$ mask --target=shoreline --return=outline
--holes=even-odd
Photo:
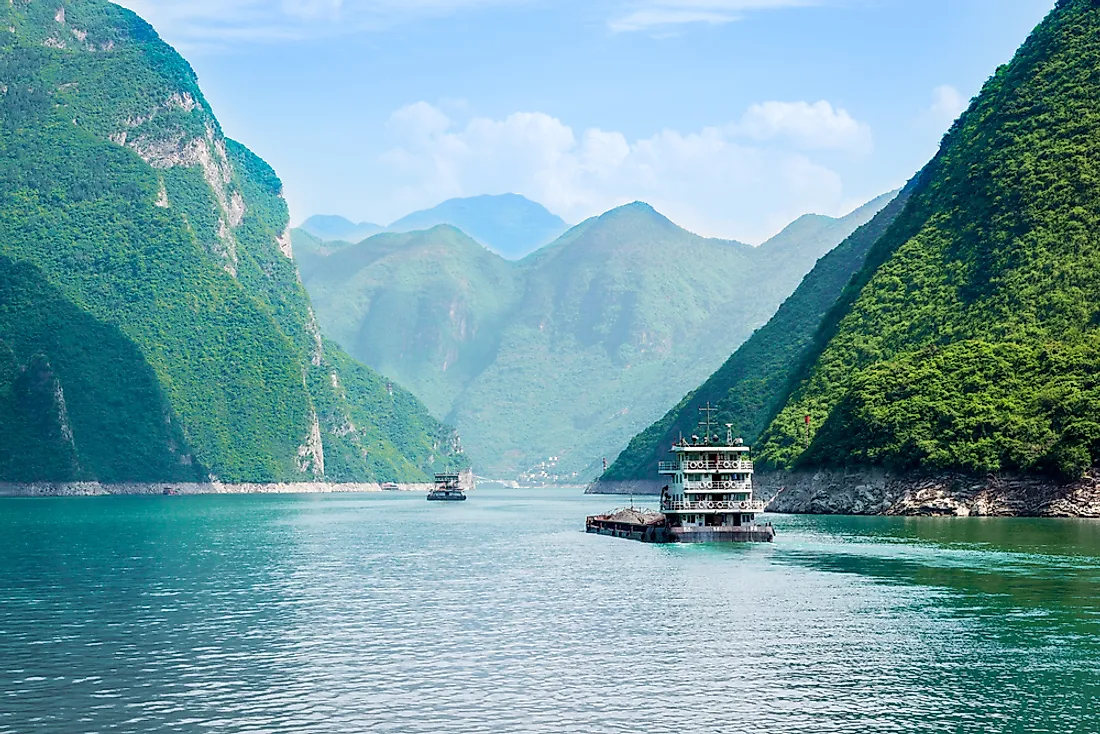
[[[1067,481],[1048,476],[1006,474],[981,476],[954,472],[893,473],[876,467],[807,471],[761,471],[754,474],[754,496],[767,502],[767,512],[783,514],[932,517],[1032,517],[1100,519],[1100,470],[1095,469],[1079,480]],[[586,494],[616,496],[631,494],[638,496],[659,495],[663,483],[659,480],[596,481],[586,490]]]
[[[0,498],[124,496],[203,495],[232,494],[336,494],[398,492],[427,492],[433,487],[433,483],[398,483],[399,490],[383,490],[381,483],[293,482],[289,483],[155,482],[148,483],[140,482],[107,483],[90,481],[86,482],[0,482]]]

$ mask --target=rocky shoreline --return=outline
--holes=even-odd
[[[839,469],[808,472],[763,472],[756,475],[756,490],[759,496],[769,502],[768,511],[777,513],[917,516],[1052,517],[1100,518],[1100,473],[1094,470],[1080,480],[1068,482],[1045,476],[1007,474],[979,476],[960,473],[894,474],[881,469]]]
[[[661,489],[669,482],[656,480],[637,480],[609,481],[597,480],[586,487],[585,494],[608,495],[660,495]]]
[[[758,472],[754,478],[754,494],[768,503],[768,512],[791,514],[826,514],[849,515],[1031,517],[1100,518],[1100,471],[1094,470],[1080,480],[1068,482],[1040,475],[993,475],[979,476],[953,472],[914,474],[894,474],[880,468],[787,472]],[[587,494],[626,495],[658,495],[666,483],[658,480],[595,482],[586,489]]]
[[[95,482],[40,482],[36,483],[0,483],[0,497],[62,497],[128,495],[163,495],[168,494],[191,495],[224,494],[307,494],[381,492],[383,487],[378,483],[333,483],[321,482],[299,483],[251,483],[237,484],[216,482],[200,483],[119,483],[115,484]],[[432,485],[428,483],[404,483],[397,486],[404,491],[428,491]]]

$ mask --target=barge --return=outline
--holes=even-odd
[[[752,481],[754,466],[749,456],[750,448],[732,435],[732,424],[728,424],[725,443],[714,433],[713,408],[709,405],[699,410],[706,415],[701,424],[702,438],[694,435],[690,442],[682,438],[670,448],[675,460],[659,463],[658,472],[670,480],[662,490],[659,514],[631,509],[587,518],[585,532],[609,535],[654,543],[714,543],[773,542],[776,529],[769,523],[757,523],[757,515],[765,511],[765,503],[753,498]]]

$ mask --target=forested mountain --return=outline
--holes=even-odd
[[[896,471],[946,469],[974,472],[1047,472],[1077,478],[1100,461],[1100,180],[1100,6],[1093,0],[1062,0],[1009,63],[999,69],[947,135],[937,156],[921,175],[906,208],[869,253],[866,264],[829,315],[795,390],[762,436],[762,458],[778,467],[883,466]],[[803,419],[812,419],[811,444],[806,448]]]
[[[508,262],[454,228],[442,225],[423,232],[378,235],[358,244],[323,243],[300,232],[295,234],[303,275],[325,332],[364,362],[410,387],[436,414],[457,425],[480,473],[501,478],[529,476],[566,482],[592,478],[603,456],[614,457],[636,431],[652,422],[709,373],[774,312],[818,258],[875,215],[893,196],[887,195],[841,219],[807,216],[761,247],[699,237],[680,228],[645,204],[630,204],[584,222],[520,262]]]
[[[326,243],[337,241],[357,243],[370,236],[383,232],[403,233],[426,230],[441,225],[451,225],[508,260],[518,260],[559,237],[569,228],[565,222],[539,204],[516,194],[502,194],[450,199],[432,208],[412,213],[383,228],[369,223],[355,224],[343,217],[328,215],[313,216],[306,220],[299,229]]]
[[[225,481],[421,479],[435,467],[449,462],[457,440],[414,399],[323,341],[291,256],[287,209],[279,180],[270,167],[240,144],[225,138],[188,64],[133,13],[101,0],[44,3],[36,0],[0,5],[0,481],[201,481],[215,477]]]
[[[909,198],[912,183],[873,218],[820,260],[767,324],[756,332],[700,387],[690,393],[661,419],[636,436],[601,477],[601,483],[657,479],[657,467],[675,441],[698,432],[699,409],[708,404],[716,408],[715,419],[719,425],[732,424],[733,433],[753,445],[786,397],[790,379],[812,348],[814,336],[822,321],[854,274],[860,270],[871,247],[895,220]]]

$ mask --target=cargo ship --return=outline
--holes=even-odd
[[[662,489],[659,513],[631,509],[587,518],[586,532],[656,543],[700,543],[773,542],[776,535],[771,523],[758,523],[757,516],[765,511],[765,503],[753,498],[753,463],[750,459],[750,448],[732,435],[732,424],[728,424],[725,443],[714,431],[713,414],[716,410],[709,405],[699,410],[706,415],[700,424],[702,436],[692,436],[690,441],[682,438],[669,449],[675,460],[659,463],[658,472],[670,482]]]

